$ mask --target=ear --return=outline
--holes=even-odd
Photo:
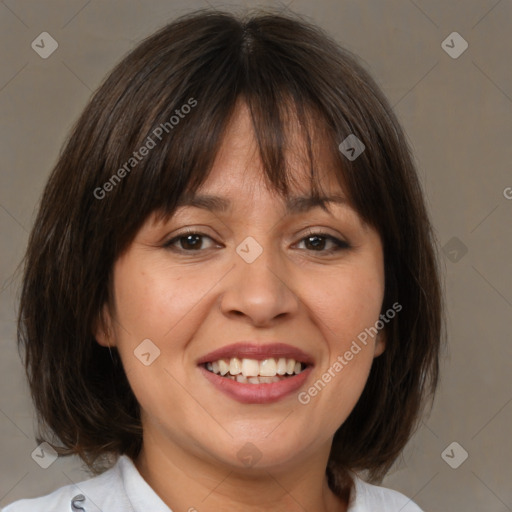
[[[108,305],[104,304],[102,308],[101,312],[95,322],[93,329],[93,334],[97,342],[101,345],[105,347],[110,347],[115,346],[115,338],[113,333],[112,324],[112,319],[109,310]]]
[[[385,351],[386,345],[386,338],[387,338],[385,329],[383,329],[378,332],[375,343],[374,358],[379,356]]]

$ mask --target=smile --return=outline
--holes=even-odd
[[[278,343],[266,345],[244,342],[227,346],[216,350],[204,356],[197,361],[198,366],[202,374],[215,388],[236,401],[243,403],[261,404],[274,402],[282,399],[296,391],[302,386],[310,374],[314,365],[312,357],[299,349],[286,344]]]

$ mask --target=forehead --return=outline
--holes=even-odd
[[[338,160],[334,158],[331,146],[327,143],[328,137],[324,124],[312,118],[309,119],[309,127],[303,126],[295,115],[293,109],[288,109],[284,120],[285,136],[284,141],[278,140],[277,134],[271,132],[271,127],[264,133],[270,138],[262,143],[280,145],[285,161],[286,172],[289,179],[290,196],[307,196],[311,191],[311,176],[313,173],[316,184],[324,195],[332,195],[343,196],[343,182]],[[255,192],[256,185],[263,185],[271,192],[276,192],[268,180],[264,170],[249,108],[244,101],[238,101],[233,115],[228,124],[209,175],[197,190],[197,194],[208,193],[224,195],[244,189]],[[306,128],[311,138],[311,155],[308,151]]]

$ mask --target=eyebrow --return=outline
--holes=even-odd
[[[329,213],[326,203],[332,203],[348,205],[348,201],[344,196],[338,195],[332,195],[330,196],[295,196],[286,198],[286,212],[293,214],[302,213],[318,207]],[[177,207],[194,207],[208,210],[212,212],[224,212],[230,209],[232,205],[231,200],[219,196],[207,195],[189,195],[185,194],[178,202]]]

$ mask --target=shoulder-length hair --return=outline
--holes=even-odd
[[[433,397],[438,380],[443,310],[435,240],[406,136],[378,86],[352,54],[343,49],[318,28],[296,15],[279,15],[269,11],[243,16],[217,11],[196,11],[172,22],[140,44],[118,64],[95,93],[73,129],[46,186],[27,248],[18,323],[18,347],[25,349],[25,366],[38,418],[38,443],[53,435],[54,447],[60,455],[78,454],[93,473],[101,472],[99,464],[106,457],[123,453],[135,459],[141,448],[142,434],[139,405],[130,387],[117,352],[98,345],[93,335],[104,305],[110,305],[113,264],[152,212],[171,216],[184,192],[194,192],[207,177],[238,99],[243,99],[249,106],[264,172],[276,190],[286,195],[291,174],[284,155],[290,118],[302,126],[309,157],[312,194],[317,194],[318,181],[312,148],[313,132],[320,127],[327,133],[323,142],[335,158],[339,180],[360,217],[379,232],[384,249],[385,287],[382,313],[397,301],[404,309],[386,325],[386,351],[375,359],[364,390],[352,413],[336,432],[327,469],[330,486],[339,493],[344,492],[350,470],[365,471],[371,481],[380,481],[417,427],[423,406]],[[343,155],[338,145],[353,133],[366,147],[356,160]]]

